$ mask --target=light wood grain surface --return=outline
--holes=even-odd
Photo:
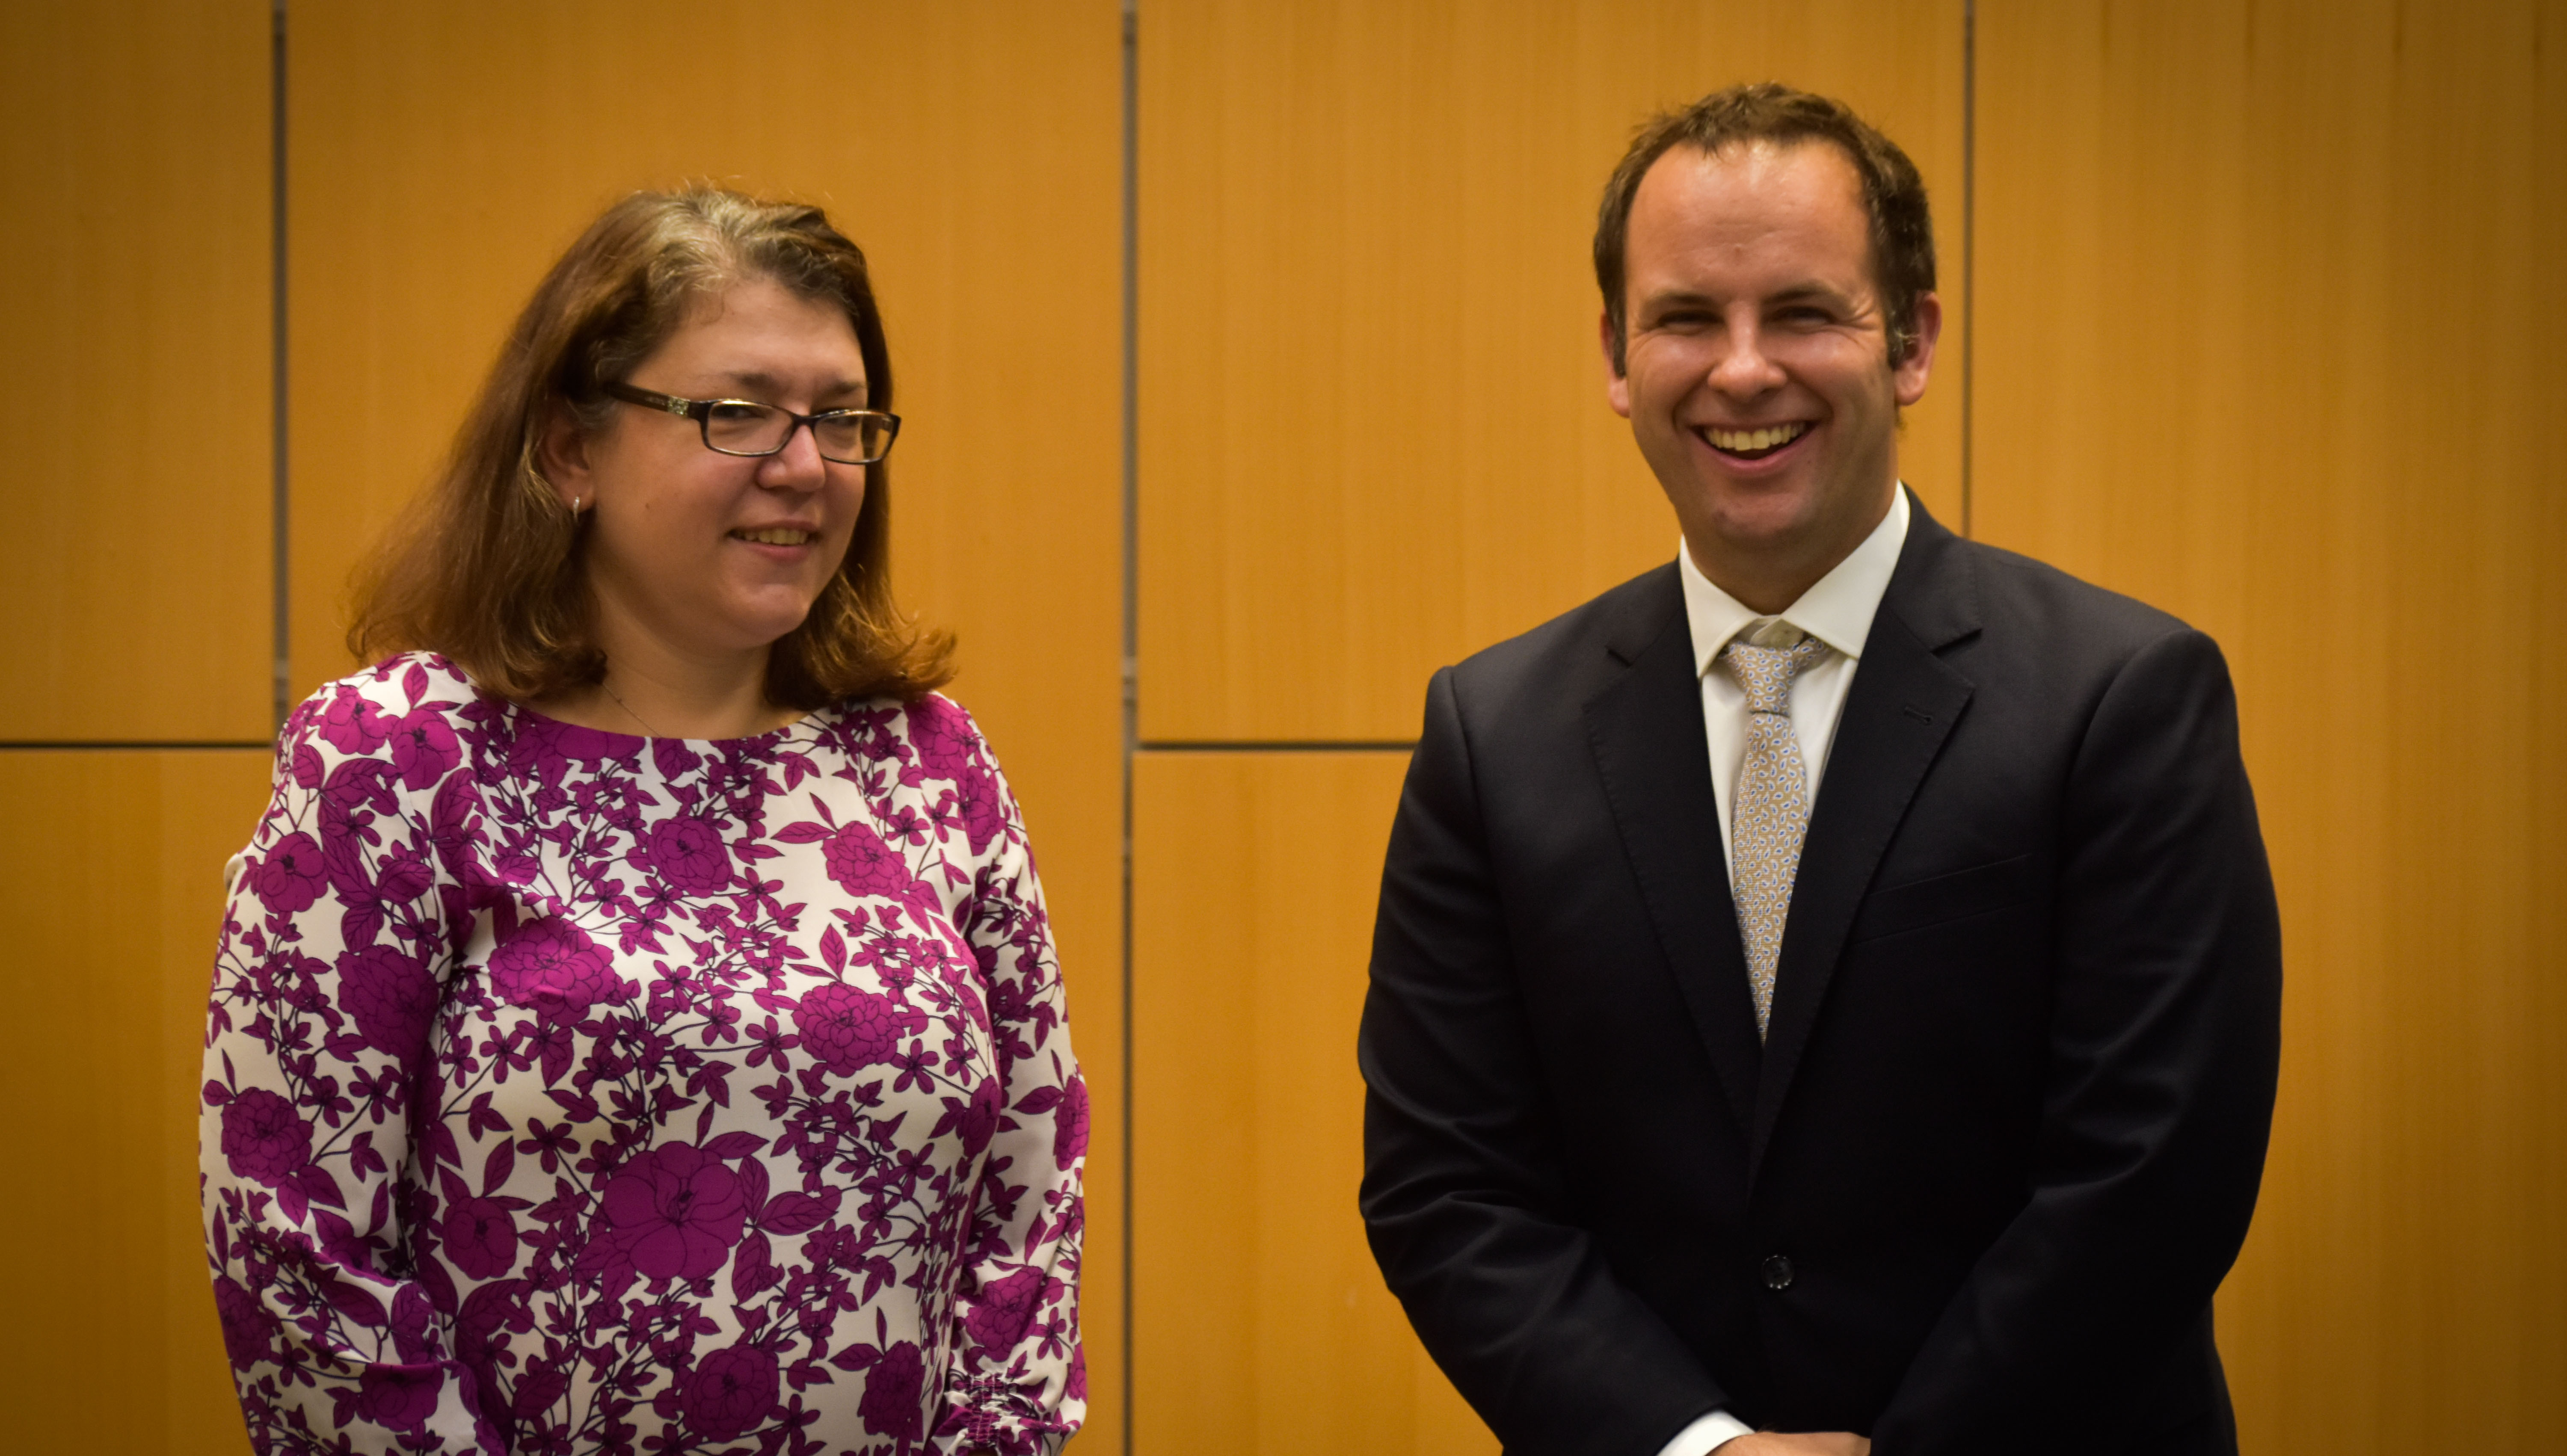
[[[2284,1092],[2262,1210],[2219,1316],[2250,1451],[2551,1450],[2567,1414],[2567,791],[2555,643],[2567,629],[2567,490],[2550,441],[2567,372],[2548,325],[2567,311],[2567,8],[2557,1],[1989,0],[1976,7],[1976,219],[1965,217],[1961,0],[1144,2],[1140,7],[1140,707],[1149,739],[1406,738],[1430,671],[1667,558],[1676,527],[1603,393],[1585,248],[1602,176],[1643,115],[1733,80],[1772,76],[1847,96],[1911,149],[1933,189],[1951,314],[1974,230],[1970,521],[1978,535],[2162,605],[2212,632],[2229,654],[2286,917]],[[1096,1111],[1085,1310],[1094,1414],[1074,1453],[1123,1449],[1120,964],[1120,17],[1116,3],[428,5],[301,0],[291,7],[292,688],[341,673],[341,588],[358,552],[434,463],[515,308],[585,219],[621,190],[702,176],[822,201],[875,260],[902,392],[896,551],[904,600],[964,638],[960,682],[1022,797],[1055,915]],[[269,729],[268,5],[43,0],[0,26],[0,146],[12,163],[0,395],[19,403],[0,564],[0,738],[263,737]],[[1138,1452],[1487,1453],[1493,1445],[1409,1337],[1360,1244],[1354,1019],[1399,754],[1141,754],[1135,876]],[[242,1450],[194,1231],[191,1087],[222,859],[245,839],[265,784],[264,753],[0,753],[0,910],[25,930],[6,969],[29,1025],[121,1024],[130,1036],[27,1036],[1,1073],[9,1167],[68,1170],[78,1207],[10,1214],[9,1445],[189,1455]],[[1962,344],[1953,335],[1901,455],[1930,510],[1961,525]]]
[[[1493,1456],[1497,1445],[1424,1354],[1372,1264],[1356,1209],[1362,1090],[1353,1055],[1379,865],[1407,756],[1393,752],[1144,753],[1136,776],[1134,1037],[1136,1188],[1134,1451],[1140,1456]]]
[[[2555,340],[2567,246],[2567,10],[2506,0],[2431,9],[2377,3],[2118,5],[1999,0],[1979,6],[1980,265],[1976,511],[1981,535],[2167,608],[2215,635],[2229,656],[2286,924],[2285,1063],[2272,1157],[2252,1237],[2220,1301],[2221,1336],[2248,1449],[2272,1452],[2554,1449],[2567,1394],[2567,1000],[2560,887],[2567,846],[2557,642],[2567,622],[2567,487],[2557,441],[2567,363]]]
[[[627,190],[701,179],[818,202],[867,252],[882,300],[904,427],[892,473],[895,581],[906,607],[961,636],[963,675],[951,690],[986,728],[1025,809],[1069,982],[1074,1039],[1095,1094],[1084,1314],[1095,1408],[1091,1444],[1118,1444],[1120,1237],[1120,40],[1113,0],[905,5],[484,4],[418,7],[305,3],[293,9],[294,680],[298,694],[344,671],[342,588],[360,552],[432,469],[509,324],[543,271],[600,207]]]
[[[1947,284],[1958,320],[1963,7],[1956,1],[1700,4],[1639,0],[1567,7],[1524,0],[1465,5],[1173,0],[1142,9],[1140,129],[1142,735],[1151,739],[1412,737],[1431,669],[1524,630],[1674,554],[1678,527],[1621,421],[1607,409],[1588,246],[1598,192],[1631,134],[1649,115],[1735,81],[1781,78],[1848,98],[1911,150],[1946,218]],[[1903,465],[1933,510],[1958,520],[1958,368],[1912,413]]]
[[[195,1091],[200,1086],[205,998],[223,901],[223,861],[245,844],[269,785],[264,751],[0,752],[0,920],[12,928],[8,981],[18,1047],[0,1062],[0,1165],[11,1169],[12,1195],[0,1201],[0,1245],[9,1249],[7,1318],[0,1322],[0,1405],[8,1411],[6,1445],[13,1450],[152,1453],[156,1456],[240,1456],[248,1450],[213,1310],[196,1203]]]
[[[0,315],[1,469],[0,739],[258,739],[270,732],[270,654],[269,5],[263,0],[177,5],[144,0],[12,4],[0,29],[0,168],[8,177],[0,255],[10,301]]]

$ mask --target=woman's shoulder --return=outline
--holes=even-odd
[[[400,755],[405,740],[414,747],[428,745],[432,757],[450,758],[457,728],[493,713],[494,703],[477,689],[459,666],[435,652],[414,651],[387,658],[373,666],[323,684],[301,704],[287,721],[279,741],[286,755],[325,744],[340,757]],[[405,763],[405,777],[417,776],[407,770],[420,766]]]
[[[1004,816],[1012,802],[1012,793],[979,723],[957,701],[932,691],[916,697],[845,701],[815,717],[821,723],[816,742],[805,738],[802,747],[843,759],[860,780],[873,780],[888,771],[905,792],[922,795],[925,802],[945,800],[963,805],[975,822],[975,849],[979,849],[998,816]]]
[[[896,742],[906,743],[914,760],[934,776],[952,778],[978,767],[995,766],[986,737],[969,711],[941,692],[930,692],[909,700],[891,697],[844,701],[827,712],[828,724],[853,751],[879,757]]]
[[[868,786],[868,794],[890,793],[876,812],[889,813],[915,827],[922,812],[939,840],[959,832],[974,858],[992,853],[994,844],[1020,842],[1023,833],[1012,794],[976,720],[952,698],[933,692],[914,697],[846,701],[814,717],[821,723],[817,744],[805,739],[794,752],[816,747],[822,755],[842,757],[849,779]]]
[[[361,670],[322,684],[303,702],[289,721],[289,727],[308,718],[334,717],[343,721],[368,714],[407,717],[422,711],[450,716],[484,698],[461,667],[439,654],[424,650],[399,653]]]

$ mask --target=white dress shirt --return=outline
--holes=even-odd
[[[1910,511],[1903,486],[1895,490],[1889,512],[1855,549],[1777,617],[1757,615],[1703,575],[1680,540],[1679,571],[1702,700],[1725,865],[1731,862],[1733,804],[1746,741],[1745,694],[1730,671],[1719,665],[1721,653],[1733,639],[1743,636],[1752,646],[1779,621],[1826,643],[1831,650],[1796,676],[1790,695],[1791,716],[1808,777],[1809,802],[1815,806],[1826,763],[1854,675],[1907,533]],[[1714,1411],[1692,1422],[1659,1450],[1659,1456],[1700,1456],[1752,1430],[1725,1411]]]
[[[1833,738],[1873,618],[1893,572],[1909,523],[1909,507],[1902,487],[1879,524],[1849,555],[1777,617],[1760,616],[1704,576],[1680,542],[1679,571],[1701,693],[1725,863],[1731,856],[1733,802],[1745,749],[1747,719],[1743,689],[1719,657],[1733,638],[1744,637],[1752,646],[1778,622],[1825,642],[1832,650],[1796,676],[1790,695],[1790,710],[1808,777],[1809,802],[1815,806]]]

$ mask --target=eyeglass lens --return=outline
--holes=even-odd
[[[718,402],[706,414],[705,431],[708,442],[716,449],[745,454],[767,454],[782,447],[794,426],[794,417],[780,409],[743,402]],[[880,458],[889,445],[890,433],[886,421],[877,414],[826,415],[811,422],[819,453],[830,460],[848,463],[866,463]]]

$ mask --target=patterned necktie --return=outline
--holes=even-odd
[[[1798,737],[1789,714],[1790,691],[1797,675],[1828,652],[1827,644],[1779,621],[1758,634],[1777,646],[1752,646],[1734,639],[1722,653],[1744,693],[1748,712],[1745,750],[1732,811],[1732,884],[1761,1041],[1769,1024],[1781,945],[1809,816],[1808,779]]]

